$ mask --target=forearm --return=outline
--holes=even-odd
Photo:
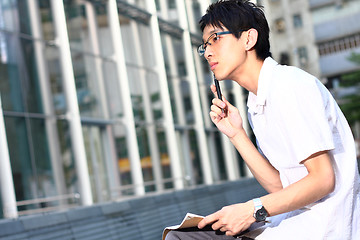
[[[280,179],[279,172],[262,156],[246,134],[245,131],[241,131],[229,140],[232,142],[232,143],[236,148],[249,168],[253,175],[262,186],[270,193],[278,191],[283,188]]]
[[[332,167],[330,158],[326,152],[318,153],[304,164],[309,172],[307,176],[283,189],[279,191],[267,195],[261,198],[263,205],[270,215],[275,215],[295,210],[303,207],[315,202],[329,194],[334,190],[335,184],[335,175]]]
[[[295,210],[306,206],[319,200],[327,195],[332,191],[331,188],[323,187],[322,183],[314,181],[312,177],[308,175],[308,176],[297,182],[277,192],[272,193],[260,198],[265,208],[268,212],[270,216],[276,215]]]

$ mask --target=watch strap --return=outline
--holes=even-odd
[[[263,206],[260,198],[255,198],[254,200],[253,198],[254,208],[254,214],[259,208],[260,210]]]

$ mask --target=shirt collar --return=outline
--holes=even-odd
[[[249,92],[248,100],[247,105],[249,109],[250,112],[257,114],[263,114],[264,110],[264,108],[266,105],[266,99],[268,94],[270,83],[271,78],[274,67],[279,64],[276,61],[270,57],[267,57],[264,61],[263,65],[260,71],[258,82],[257,94],[256,95],[251,92]]]

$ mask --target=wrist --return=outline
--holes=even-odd
[[[237,133],[231,137],[229,137],[229,140],[233,143],[242,138],[247,137],[247,135],[244,129],[242,128],[243,129],[239,129]]]
[[[256,222],[266,222],[266,220],[269,215],[269,214],[263,205],[261,200],[260,198],[256,198],[252,200],[254,205],[254,210],[253,217],[255,218]]]

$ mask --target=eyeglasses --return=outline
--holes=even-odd
[[[219,40],[219,36],[222,35],[231,34],[231,32],[229,31],[222,31],[224,32],[219,32],[211,34],[208,38],[207,41],[202,44],[198,47],[198,54],[201,56],[203,56],[208,45],[212,45],[216,43],[217,40]]]

